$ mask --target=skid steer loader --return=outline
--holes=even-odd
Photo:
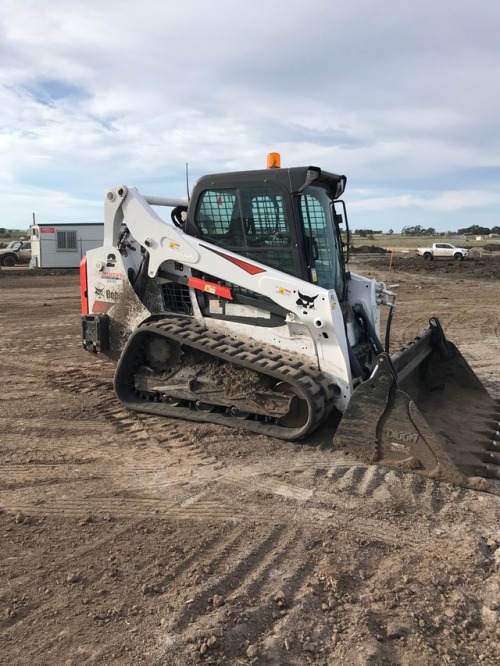
[[[117,363],[114,384],[117,397],[127,408],[157,415],[215,423],[290,440],[305,440],[320,424],[338,423],[332,445],[366,461],[496,493],[500,490],[499,408],[454,345],[447,340],[436,317],[431,318],[428,327],[404,348],[389,356],[389,333],[396,297],[382,283],[348,271],[349,234],[346,208],[341,198],[347,178],[312,167],[280,168],[276,154],[269,155],[273,168],[203,176],[196,184],[189,200],[143,196],[135,188],[114,187],[105,194],[104,245],[88,252],[81,265],[82,324],[84,349],[105,355]],[[389,307],[385,345],[380,340],[381,307]],[[155,211],[167,208],[171,218],[165,220]]]

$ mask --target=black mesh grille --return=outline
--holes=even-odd
[[[175,283],[164,283],[162,286],[162,292],[165,310],[189,315],[193,314],[190,297],[189,290],[187,286]]]

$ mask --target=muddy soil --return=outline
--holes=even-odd
[[[397,254],[393,257],[391,265],[391,274],[397,275],[408,272],[436,277],[446,276],[458,279],[500,280],[500,254],[479,256],[463,261],[457,261],[446,259],[442,259],[431,261],[426,261],[412,253],[406,254]],[[369,261],[369,266],[385,270],[392,260],[388,256],[371,258],[365,258],[361,261]],[[352,264],[357,265],[361,259],[354,255]]]
[[[19,272],[0,277],[0,441],[0,663],[14,665],[141,664],[183,666],[191,664],[370,665],[498,664],[500,660],[500,498],[356,462],[310,443],[299,445],[219,427],[128,413],[119,406],[112,391],[113,366],[80,349],[78,276],[28,275]],[[385,258],[380,264],[355,258],[350,269],[397,284],[398,307],[393,334],[394,348],[413,337],[433,314],[439,316],[447,334],[460,348],[491,393],[500,398],[500,280],[468,274],[469,261],[439,270],[437,262],[413,273],[398,263],[389,272]]]

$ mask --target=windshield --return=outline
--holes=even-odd
[[[306,237],[310,239],[311,265],[315,267],[316,274],[312,271],[313,277],[318,285],[327,289],[334,289],[341,301],[344,297],[344,262],[339,229],[335,222],[334,200],[323,187],[313,185],[306,187],[301,197],[301,209]]]
[[[20,241],[11,241],[8,245],[6,249],[10,249],[15,251],[19,249],[21,249],[20,248],[22,244]]]
[[[206,190],[202,193],[196,213],[196,222],[205,239],[214,244],[233,250],[239,254],[292,275],[295,274],[289,225],[286,215],[284,198],[280,190],[271,186],[261,187],[248,187]]]

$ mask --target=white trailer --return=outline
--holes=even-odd
[[[31,226],[31,241],[32,255],[30,267],[35,268],[78,268],[81,260],[85,255],[87,251],[102,246],[104,234],[104,223],[81,223],[77,224],[55,223],[49,225],[35,224]]]

